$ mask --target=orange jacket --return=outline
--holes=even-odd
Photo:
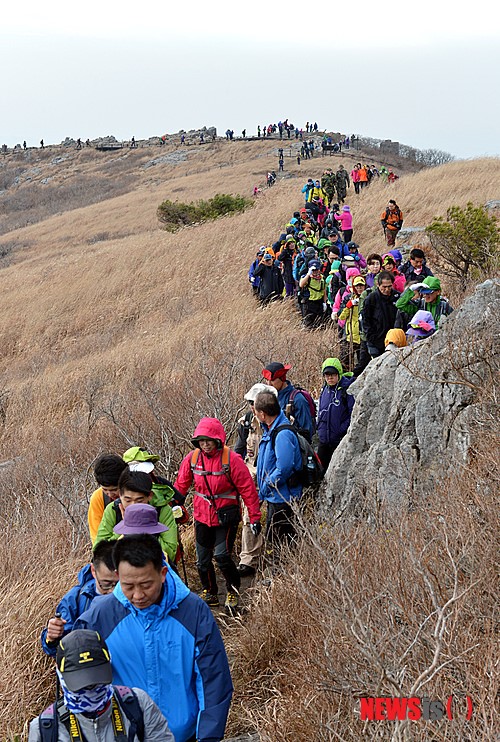
[[[401,228],[403,221],[403,214],[398,207],[391,211],[388,207],[382,212],[381,217],[381,221],[383,226],[388,228],[388,229],[397,231]]]

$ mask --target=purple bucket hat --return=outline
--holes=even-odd
[[[121,535],[134,534],[158,534],[169,530],[169,528],[158,521],[158,514],[156,508],[145,503],[136,503],[128,506],[125,510],[123,520],[118,523],[113,529],[114,532]]]

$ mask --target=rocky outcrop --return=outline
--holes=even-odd
[[[351,388],[356,400],[349,432],[335,452],[326,476],[326,495],[328,507],[350,513],[371,512],[382,502],[397,509],[419,498],[427,497],[452,474],[458,475],[467,462],[478,424],[485,414],[483,389],[490,390],[498,371],[498,361],[492,349],[498,348],[498,318],[500,314],[500,280],[494,279],[485,282],[445,321],[435,335],[410,347],[385,354],[372,362]]]

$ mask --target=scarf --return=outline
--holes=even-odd
[[[56,671],[59,678],[64,697],[64,702],[69,712],[76,714],[97,712],[103,709],[113,696],[113,688],[112,684],[106,684],[96,685],[91,688],[85,688],[79,691],[70,691],[66,685],[63,677],[59,670]]]

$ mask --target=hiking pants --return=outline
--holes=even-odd
[[[387,246],[394,246],[396,243],[396,237],[398,233],[398,230],[394,230],[387,227],[385,231],[386,242]]]
[[[354,229],[351,229],[347,230],[343,230],[343,235],[344,243],[346,244],[352,240],[353,230]]]
[[[318,447],[317,454],[322,464],[326,473],[326,471],[331,460],[333,453],[338,446],[339,442],[333,444],[320,442]]]
[[[202,586],[212,594],[217,596],[218,590],[215,572],[212,560],[216,562],[226,582],[227,591],[240,590],[240,577],[235,563],[232,558],[232,554],[238,526],[234,525],[226,527],[220,526],[210,526],[195,520],[196,551],[197,557],[197,567]]]
[[[295,294],[295,282],[286,282],[285,280],[286,297],[289,298],[293,297]]]
[[[266,529],[266,538],[273,550],[285,544],[289,545],[294,539],[296,535],[296,531],[294,525],[294,516],[291,506],[286,503],[279,503],[267,502]]]
[[[371,359],[367,346],[366,341],[362,340],[361,339],[358,360],[357,364],[354,369],[353,372],[354,377],[358,377],[364,370],[368,365]]]
[[[261,533],[256,537],[252,532],[250,526],[250,520],[247,507],[243,505],[243,515],[241,541],[241,548],[239,561],[241,565],[249,566],[254,568],[258,567],[263,545],[263,534]]]
[[[356,195],[360,193],[360,183],[358,182],[353,182]]]
[[[323,299],[312,301],[306,299],[305,305],[304,322],[304,326],[312,330],[314,327],[319,325],[324,316],[323,305]]]

